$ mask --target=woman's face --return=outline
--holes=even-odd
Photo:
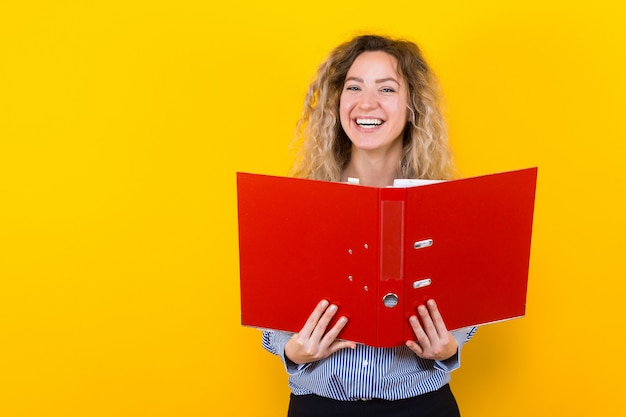
[[[340,118],[342,127],[354,146],[359,149],[371,151],[385,151],[402,143],[402,135],[408,119],[408,95],[405,80],[398,74],[396,58],[382,51],[369,51],[361,54],[355,60],[347,73],[340,99]]]

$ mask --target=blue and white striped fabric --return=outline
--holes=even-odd
[[[281,358],[289,376],[289,385],[293,394],[298,395],[313,394],[343,401],[379,399],[394,400],[407,398],[438,390],[450,381],[450,372],[460,367],[460,357],[461,347],[475,334],[476,326],[452,331],[458,342],[459,349],[456,355],[445,361],[423,360],[405,346],[390,348],[376,348],[359,344],[355,349],[342,349],[324,360],[297,366],[287,360],[284,354],[284,347],[293,333],[264,331],[262,341],[265,349]]]

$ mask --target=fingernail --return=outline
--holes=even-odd
[[[335,305],[331,305],[328,310],[331,312],[335,312],[337,310],[337,306]]]
[[[321,306],[325,308],[327,307],[328,303],[328,301],[326,300],[322,300],[320,303]]]

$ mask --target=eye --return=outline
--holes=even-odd
[[[357,86],[346,86],[345,89],[347,91],[358,91],[361,89]]]
[[[380,89],[381,92],[386,93],[392,93],[396,92],[396,90],[390,87],[384,87]]]

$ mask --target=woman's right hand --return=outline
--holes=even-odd
[[[328,301],[322,300],[316,307],[309,317],[303,328],[299,332],[294,334],[285,346],[285,354],[288,359],[297,364],[302,364],[317,361],[327,357],[339,350],[345,348],[350,348],[355,349],[357,345],[353,342],[335,340],[348,321],[346,317],[342,316],[330,330],[326,331],[330,322],[337,312],[337,305],[329,305]]]

